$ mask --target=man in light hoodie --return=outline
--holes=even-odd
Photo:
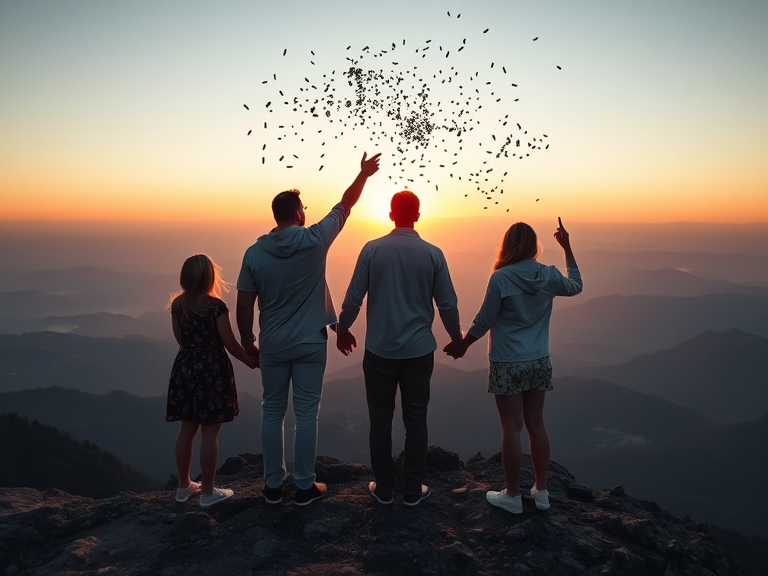
[[[361,194],[368,177],[378,171],[379,153],[369,159],[363,154],[359,174],[330,212],[316,224],[305,228],[304,207],[297,190],[282,192],[273,199],[272,210],[277,225],[266,235],[260,237],[245,253],[237,284],[237,323],[242,345],[251,354],[259,356],[263,391],[261,432],[266,501],[271,504],[281,504],[286,471],[283,429],[290,385],[293,384],[293,399],[296,424],[294,448],[294,481],[296,485],[295,504],[305,505],[323,497],[328,489],[325,484],[316,482],[314,469],[317,445],[317,420],[327,353],[327,326],[335,323],[337,319],[325,277],[327,253]],[[258,299],[260,336],[257,347],[253,330],[254,307]]]

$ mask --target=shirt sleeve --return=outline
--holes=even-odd
[[[308,229],[311,235],[321,244],[326,246],[330,246],[342,229],[349,214],[349,210],[341,203],[337,203],[325,217],[315,224],[311,225]]]
[[[502,299],[500,290],[494,276],[492,275],[489,282],[483,302],[478,312],[469,328],[468,333],[478,339],[485,335],[495,322],[500,312],[502,303]]]
[[[578,294],[582,291],[583,285],[581,275],[578,267],[571,267],[567,269],[567,277],[563,275],[555,266],[550,266],[550,280],[552,293],[556,296],[573,296]]]
[[[246,292],[258,292],[258,289],[255,280],[248,264],[250,250],[247,250],[243,258],[236,286],[239,291]]]
[[[461,331],[459,313],[457,305],[458,299],[451,279],[446,260],[442,252],[439,251],[437,261],[437,271],[435,277],[433,296],[442,322],[451,339],[461,339]]]
[[[370,260],[368,246],[364,247],[359,256],[349,285],[345,293],[339,318],[339,324],[347,328],[351,327],[357,317],[364,298],[368,291],[369,283],[369,264]]]

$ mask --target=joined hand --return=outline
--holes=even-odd
[[[336,344],[337,348],[340,352],[346,356],[350,354],[357,345],[356,340],[352,333],[348,331],[338,331]]]

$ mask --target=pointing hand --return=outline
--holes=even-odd
[[[570,248],[569,234],[565,229],[562,224],[561,218],[558,216],[558,226],[557,230],[554,235],[557,242],[564,248]]]

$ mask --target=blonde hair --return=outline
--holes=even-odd
[[[536,260],[540,253],[540,247],[535,232],[529,224],[519,222],[512,225],[507,231],[499,247],[494,265],[492,270],[497,270],[502,267],[507,266],[526,259],[531,259]]]
[[[191,313],[202,314],[211,306],[210,297],[221,299],[222,292],[229,292],[228,284],[221,278],[221,268],[211,258],[204,254],[199,254],[187,258],[182,266],[180,273],[180,285],[183,290],[172,295],[166,308],[177,308],[185,318]]]

